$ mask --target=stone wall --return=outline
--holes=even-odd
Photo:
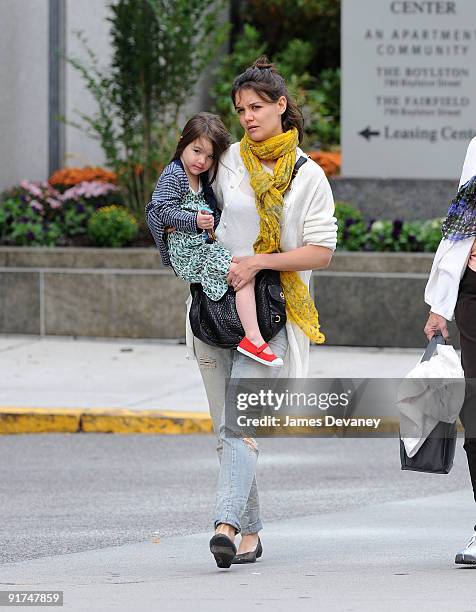
[[[393,219],[397,218],[405,220],[427,219],[445,216],[451,201],[456,193],[458,185],[456,181],[442,180],[362,179],[337,177],[330,180],[331,185],[335,199],[344,201],[354,205],[362,211],[367,218],[380,218]]]
[[[185,303],[188,293],[188,286],[160,264],[160,257],[155,249],[124,249],[16,248],[0,247],[0,333],[19,334],[181,339],[185,332]],[[329,345],[420,347],[426,343],[422,330],[429,310],[423,301],[423,292],[431,265],[432,254],[382,254],[337,252],[328,270],[313,273],[313,289],[320,314],[321,325]]]

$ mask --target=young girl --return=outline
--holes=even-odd
[[[237,264],[233,263],[231,252],[215,241],[213,231],[218,223],[220,215],[210,186],[216,176],[220,157],[230,145],[229,134],[218,116],[203,112],[191,118],[185,126],[173,157],[160,176],[151,200],[146,209],[147,221],[161,254],[163,264],[172,266],[177,275],[189,283],[201,283],[205,293],[211,300],[219,300],[228,289],[227,276]],[[246,335],[237,347],[238,351],[265,365],[275,367],[283,365],[283,361],[273,353],[262,337],[258,326],[253,280],[236,291],[236,309]],[[210,181],[208,173],[212,168],[214,173]]]

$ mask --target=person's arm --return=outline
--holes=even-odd
[[[428,282],[425,291],[425,301],[430,307],[430,313],[423,331],[429,340],[439,331],[446,341],[449,337],[447,321],[452,319],[457,296],[458,286],[461,278],[459,261],[464,258],[470,249],[469,243],[474,243],[473,239],[469,238],[450,245],[447,239],[442,239],[436,253]],[[476,174],[476,138],[473,138],[468,147],[463,165],[459,186],[460,187]],[[451,265],[453,260],[456,265]]]
[[[191,233],[197,233],[198,229],[197,224],[197,213],[185,211],[180,206],[183,189],[178,175],[171,172],[166,174],[162,174],[152,195],[152,198],[146,208],[146,212],[147,222],[157,244],[163,240],[164,229],[167,227],[173,227],[180,231]]]
[[[250,280],[258,272],[263,269],[269,269],[279,271],[297,271],[323,269],[328,267],[332,257],[333,251],[328,248],[316,245],[307,245],[282,253],[262,254],[246,257],[233,257],[234,262],[243,264],[242,269],[244,271],[248,269],[251,275]]]

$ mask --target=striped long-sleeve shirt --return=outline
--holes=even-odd
[[[147,204],[145,211],[147,223],[159,250],[164,265],[171,266],[167,245],[167,227],[173,227],[180,231],[192,233],[197,233],[201,231],[197,225],[197,213],[185,211],[181,208],[181,203],[189,189],[189,182],[181,160],[175,160],[166,166],[159,178],[152,195],[151,201]],[[212,189],[208,184],[208,177],[206,173],[200,176],[205,199],[209,207],[214,211],[215,227],[219,224],[220,215]]]

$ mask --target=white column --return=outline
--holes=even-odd
[[[86,55],[77,39],[73,34],[73,30],[83,30],[88,40],[88,45],[98,56],[101,67],[108,67],[111,55],[109,37],[109,22],[105,19],[111,14],[107,8],[108,0],[66,0],[66,54],[84,59]],[[73,127],[65,126],[65,166],[104,165],[104,157],[99,142],[88,137],[81,131]],[[78,109],[89,116],[97,112],[97,105],[92,95],[88,92],[80,75],[71,65],[67,64],[65,71],[65,107],[67,119],[77,122],[82,122],[73,110]]]
[[[48,0],[25,1],[11,0],[1,0],[0,5],[0,22],[2,26],[2,34],[0,38],[0,118],[0,190],[8,188],[26,178],[34,180],[46,180],[48,170]]]

